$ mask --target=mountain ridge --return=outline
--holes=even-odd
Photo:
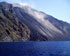
[[[18,17],[16,18],[22,22],[24,22],[25,25],[29,28],[30,32],[30,39],[27,41],[66,41],[70,40],[70,36],[69,38],[70,34],[70,24],[67,23],[57,19],[50,15],[46,14],[43,12],[38,11],[30,7],[26,7],[22,6],[24,7],[18,6],[20,7],[16,6],[14,8],[13,4],[10,4],[8,5],[12,7],[7,7],[6,5],[6,8],[12,13],[14,13],[12,14],[16,16],[14,17]]]

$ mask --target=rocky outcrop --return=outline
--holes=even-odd
[[[10,10],[8,9],[8,7],[5,8],[5,7],[4,8],[2,4],[4,4],[2,3],[2,4],[0,4],[0,42],[15,42],[15,41],[29,41],[30,38],[30,31],[27,26],[24,24],[24,22],[22,22],[19,19],[18,20],[16,16],[15,17],[13,13],[10,12]],[[5,6],[5,5],[4,6]]]
[[[45,12],[38,11],[34,9],[29,6],[25,6],[18,4],[10,4],[5,2],[1,2],[0,5],[0,41],[69,41],[70,39],[70,24],[66,22],[59,20],[55,18],[54,17],[44,13]]]

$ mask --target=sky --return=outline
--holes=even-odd
[[[44,12],[47,14],[48,14],[60,20],[62,20],[66,22],[70,23],[70,0],[0,0],[0,2],[5,1],[9,3],[19,3],[26,4],[37,10]]]

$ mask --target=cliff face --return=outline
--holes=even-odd
[[[5,2],[3,6],[2,4],[4,3],[0,4],[0,42],[7,42],[20,41],[29,41],[30,37],[30,31],[26,25],[25,26],[24,22],[22,22],[18,19],[16,17],[12,12],[11,14],[11,10],[7,9],[10,8],[11,4],[10,6],[7,6],[7,3],[5,8]]]

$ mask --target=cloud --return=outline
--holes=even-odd
[[[36,4],[35,6],[34,0],[2,0],[7,2],[10,3],[18,3],[22,5],[27,5],[33,8],[35,8]]]
[[[21,5],[27,6],[25,5],[29,6],[29,4],[27,3],[18,3]]]
[[[19,4],[20,3],[22,5],[27,5],[33,8],[35,8],[35,5],[33,0],[20,0]]]

